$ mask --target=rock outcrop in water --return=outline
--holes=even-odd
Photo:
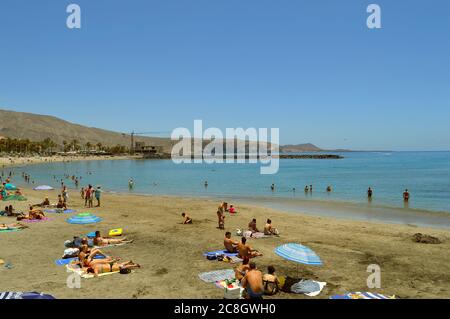
[[[329,154],[307,154],[301,155],[281,154],[278,156],[282,159],[343,159],[344,157],[339,155]]]

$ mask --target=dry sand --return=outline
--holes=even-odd
[[[84,210],[82,198],[72,190],[70,206],[81,212],[92,212],[105,219],[97,225],[72,225],[64,222],[70,215],[50,215],[53,220],[30,225],[29,229],[13,233],[0,233],[0,258],[13,264],[13,269],[0,268],[0,291],[38,291],[52,294],[58,298],[223,298],[223,292],[212,284],[205,283],[198,279],[199,272],[235,267],[229,263],[206,260],[201,253],[222,248],[224,232],[216,228],[216,210],[219,203],[213,200],[167,197],[140,196],[124,194],[103,194],[104,207]],[[283,243],[296,242],[309,246],[321,257],[324,263],[323,267],[299,265],[298,270],[301,277],[328,282],[327,286],[318,298],[327,298],[333,294],[354,291],[367,291],[367,267],[371,264],[378,264],[381,268],[382,289],[370,291],[407,298],[450,298],[450,232],[445,230],[419,228],[415,227],[366,222],[359,222],[294,214],[253,206],[238,206],[239,213],[235,216],[226,216],[226,228],[234,233],[236,228],[244,228],[253,217],[258,218],[258,225],[262,226],[266,218],[270,218],[281,233],[281,237],[249,240],[252,246],[265,254],[255,260],[259,268],[265,270],[268,265],[275,265],[278,275],[296,275],[297,268],[294,263],[286,261],[274,254],[274,248]],[[143,268],[128,275],[117,274],[100,278],[83,279],[81,289],[71,289],[66,286],[67,275],[65,268],[56,266],[53,262],[62,256],[64,240],[96,230],[106,231],[122,226],[127,236],[135,240],[134,244],[104,250],[110,254],[140,263]],[[439,237],[444,243],[437,245],[418,244],[412,241],[412,236],[419,232]],[[56,192],[37,192],[26,190],[29,201],[15,204],[24,210],[28,202],[38,203],[47,193],[56,198]],[[188,211],[194,219],[194,225],[181,225],[181,211]],[[310,298],[304,296],[281,293],[273,298]],[[0,223],[14,221],[10,218],[0,217]]]
[[[61,162],[83,161],[104,160],[118,160],[134,158],[139,158],[135,157],[126,155],[120,155],[115,156],[111,155],[100,156],[94,155],[90,155],[82,156],[84,155],[70,156],[63,156],[57,155],[55,156],[39,156],[17,157],[12,156],[4,157],[0,157],[0,167],[36,164],[44,163]]]

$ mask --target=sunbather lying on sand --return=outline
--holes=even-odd
[[[237,247],[238,253],[238,257],[242,259],[245,257],[252,258],[260,256],[263,256],[262,253],[258,252],[258,251],[253,249],[247,244],[246,243],[247,239],[244,237],[242,237],[241,243],[239,243]]]
[[[0,224],[0,230],[9,230],[24,229],[29,227],[20,223],[13,223],[11,224]]]
[[[98,264],[107,264],[112,262],[116,262],[120,259],[116,258],[113,258],[108,256],[98,249],[91,249],[86,245],[82,245],[80,248],[80,252],[78,256],[79,260],[79,264],[83,267],[91,267]],[[98,255],[106,257],[102,259],[94,259]]]
[[[99,274],[115,272],[119,272],[125,274],[130,273],[132,268],[133,269],[139,268],[142,267],[138,264],[132,262],[134,261],[130,261],[121,263],[113,262],[112,262],[108,264],[96,264],[90,267],[86,268],[85,272],[89,274],[90,273],[92,273],[96,276],[100,275]]]
[[[45,208],[47,208],[51,206],[55,206],[56,205],[51,205],[48,197],[46,197],[42,203],[36,204],[32,206],[35,206]]]
[[[27,220],[40,220],[46,217],[43,211],[39,209],[34,209],[32,205],[29,206],[29,211],[27,216],[18,216],[17,219],[18,221],[26,219]]]
[[[119,238],[121,239],[114,238],[110,238],[102,237],[99,231],[95,232],[94,245],[101,247],[103,246],[114,245],[122,244],[131,243],[134,241],[132,240],[127,240],[127,238]]]

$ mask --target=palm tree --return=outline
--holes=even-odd
[[[77,139],[73,139],[71,143],[72,147],[72,149],[73,151],[78,150],[79,150],[79,141]]]
[[[102,142],[101,144],[100,142],[96,144],[98,151],[101,151],[102,149],[102,145],[103,147]]]

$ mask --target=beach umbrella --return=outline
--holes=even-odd
[[[5,299],[56,299],[56,298],[50,295],[34,292],[0,292],[0,300]]]
[[[83,213],[71,217],[67,219],[67,222],[71,224],[90,224],[97,223],[102,221],[102,218],[96,216],[90,213]]]
[[[34,190],[54,190],[54,188],[50,186],[46,185],[41,185],[36,187],[35,186]]]
[[[5,189],[8,190],[12,191],[13,190],[17,190],[17,187],[15,185],[8,183],[6,184],[5,185]]]
[[[298,263],[309,265],[322,265],[322,261],[318,255],[308,247],[299,244],[293,243],[289,243],[279,247],[275,249],[275,253],[281,257],[288,260]]]
[[[297,278],[298,276],[298,263],[309,265],[317,265],[319,266],[323,264],[319,256],[312,250],[308,247],[299,244],[293,243],[289,243],[284,245],[280,246],[275,249],[275,253],[281,257],[287,260],[292,261],[297,263]]]

